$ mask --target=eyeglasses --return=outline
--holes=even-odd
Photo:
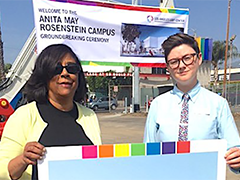
[[[75,74],[79,72],[80,70],[80,66],[75,63],[70,63],[65,66],[60,65],[62,64],[57,64],[57,65],[55,69],[55,75],[61,74],[64,68],[66,69],[68,73],[73,74]]]
[[[171,60],[167,61],[167,65],[168,64],[170,68],[175,69],[179,67],[180,63],[181,60],[186,66],[187,66],[192,64],[194,60],[194,58],[197,54],[198,53],[194,53],[190,54],[187,54],[185,55],[181,58],[177,58],[169,59]]]

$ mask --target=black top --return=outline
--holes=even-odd
[[[84,131],[81,125],[76,122],[76,120],[78,117],[78,111],[77,106],[74,102],[74,106],[72,110],[65,112],[67,111],[62,111],[56,108],[49,102],[45,104],[41,104],[37,103],[37,107],[41,117],[48,124],[41,135],[39,142],[40,143],[46,147],[60,146],[81,145],[94,145],[91,141],[87,136]],[[33,170],[32,179],[38,179],[37,171],[37,167],[33,165]]]

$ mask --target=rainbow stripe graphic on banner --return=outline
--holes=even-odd
[[[82,159],[106,158],[120,157],[141,156],[158,155],[173,154],[190,153],[190,141],[185,141],[181,142],[172,142],[150,143],[145,143],[123,144],[117,144],[105,145],[101,145],[95,146],[97,145],[87,146],[82,146]]]
[[[85,65],[96,66],[121,66],[130,67],[133,66],[129,63],[121,62],[107,62],[93,61],[81,61],[81,65]]]
[[[170,8],[172,9],[153,7],[135,6],[124,5],[122,4],[118,4],[103,2],[86,1],[82,0],[81,1],[73,0],[49,0],[51,1],[65,3],[79,4],[81,5],[96,6],[105,7],[119,9],[130,10],[137,11],[154,12],[170,13],[174,14],[189,15],[189,11],[178,9]]]
[[[211,38],[207,38],[197,37],[196,40],[198,44],[200,51],[202,54],[202,58],[203,60],[207,60],[211,61],[212,60],[212,56],[213,40]]]

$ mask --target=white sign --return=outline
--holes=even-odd
[[[33,0],[35,23],[37,38],[37,48],[39,53],[46,47],[52,44],[63,43],[69,45],[79,57],[83,61],[127,62],[144,63],[164,63],[161,44],[169,35],[181,32],[187,33],[188,25],[188,9],[165,9],[154,7],[145,7],[121,5],[88,1],[81,1],[41,0]]]
[[[118,86],[114,86],[113,92],[114,90],[114,92],[118,92]]]
[[[134,144],[110,144],[95,146],[80,146],[58,147],[53,147],[47,148],[46,158],[38,162],[38,170],[39,180],[54,180],[79,179],[102,180],[154,180],[160,179],[167,180],[226,180],[226,161],[224,157],[227,148],[227,144],[226,140],[197,140],[199,141],[181,142],[144,143]]]

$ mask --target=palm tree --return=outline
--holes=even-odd
[[[5,79],[4,66],[3,50],[3,45],[2,38],[1,34],[2,36],[1,31],[1,26],[0,28],[0,81],[4,80]]]
[[[214,70],[214,83],[215,87],[217,85],[218,77],[218,64],[219,62],[223,62],[225,59],[225,53],[226,43],[225,41],[221,41],[217,40],[219,41],[214,41],[213,44],[212,62],[212,63]],[[239,55],[237,47],[233,45],[232,48],[232,56],[233,58],[240,57],[240,53]],[[230,55],[230,47],[227,49],[229,49],[227,57],[231,56]]]

